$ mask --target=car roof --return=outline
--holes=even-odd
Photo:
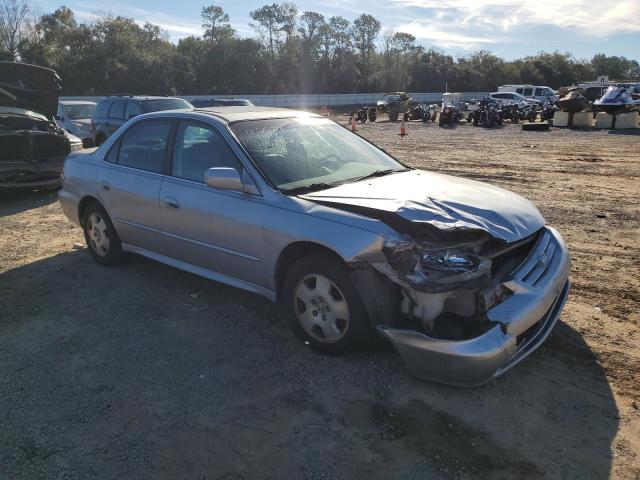
[[[96,102],[89,101],[83,100],[60,100],[59,103],[63,105],[88,105],[88,104],[92,105],[96,105]]]
[[[324,118],[320,116],[309,112],[297,110],[271,107],[247,106],[223,106],[219,107],[211,107],[194,109],[195,112],[209,114],[213,115],[228,123],[232,123],[241,121],[274,119],[281,118],[312,117]]]
[[[100,101],[112,100],[117,99],[125,99],[145,101],[148,100],[169,100],[167,99],[176,100],[184,100],[178,97],[158,96],[131,95],[112,95],[101,99]]]

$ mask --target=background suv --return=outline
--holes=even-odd
[[[253,104],[250,100],[238,98],[199,98],[197,99],[192,99],[190,102],[194,107],[199,108],[217,107],[224,106],[253,106]]]
[[[101,99],[97,105],[93,118],[92,125],[96,147],[100,145],[114,132],[123,124],[128,120],[140,114],[157,111],[183,109],[189,109],[193,108],[191,104],[184,99],[168,97],[136,96],[113,96]]]
[[[542,102],[534,99],[527,98],[520,94],[512,92],[495,92],[488,94],[490,98],[504,102],[504,101],[518,103],[516,104],[523,105],[529,104],[534,105],[538,105]]]

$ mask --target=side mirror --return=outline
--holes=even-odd
[[[205,172],[204,179],[205,184],[213,188],[229,190],[244,191],[243,183],[239,173],[236,169],[225,167],[217,167],[213,168],[210,168]]]

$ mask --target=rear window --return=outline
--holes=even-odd
[[[109,109],[109,118],[118,119],[124,119],[124,115],[126,103],[126,100],[122,99],[117,99],[113,101],[110,111]]]
[[[166,98],[168,99],[147,100],[142,103],[142,112],[145,113],[165,110],[182,109],[186,109],[191,108],[191,104],[186,101],[182,99],[178,99]]]
[[[141,114],[141,106],[139,101],[133,100],[129,100],[127,103],[125,118],[128,119]]]
[[[531,88],[525,88],[523,91],[523,95],[526,96],[531,96],[533,91],[533,89]]]
[[[103,100],[98,103],[98,104],[96,108],[94,116],[97,117],[106,117],[108,111],[111,104],[111,100]]]

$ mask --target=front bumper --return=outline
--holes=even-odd
[[[479,337],[460,341],[436,339],[417,331],[391,328],[384,326],[378,327],[382,334],[388,338],[399,352],[409,371],[415,376],[448,384],[471,387],[486,383],[506,372],[539,347],[548,336],[556,323],[568,296],[570,286],[568,278],[570,267],[570,257],[566,246],[557,230],[547,227],[531,252],[503,285],[514,293],[505,300],[487,311],[487,318],[495,325]]]
[[[63,169],[64,157],[50,159],[31,161],[0,161],[0,190],[8,190],[28,188],[44,188],[60,186],[61,182],[60,175]]]

